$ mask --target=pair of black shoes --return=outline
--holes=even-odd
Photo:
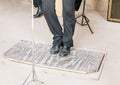
[[[38,6],[38,9],[35,15],[34,14],[34,18],[35,18],[39,17],[43,15],[43,12],[41,6]]]
[[[53,45],[50,51],[51,54],[56,54],[59,53],[59,56],[64,57],[67,56],[70,53],[70,47],[67,47],[67,46],[59,46],[59,45],[54,45],[54,46]],[[60,53],[59,53],[60,52]]]

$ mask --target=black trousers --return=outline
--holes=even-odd
[[[56,0],[43,0],[43,9],[45,18],[52,34],[53,34],[53,45],[60,45],[62,44],[66,46],[71,47],[73,46],[73,37],[75,26],[75,12],[74,14],[75,10],[75,0],[63,0],[63,26],[64,26],[62,31],[62,27],[59,22],[58,18],[56,14],[55,5]]]
[[[41,6],[42,8],[42,0],[33,0],[33,3],[35,7]]]

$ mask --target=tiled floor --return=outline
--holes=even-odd
[[[88,79],[79,77],[79,74],[65,73],[67,72],[53,70],[42,68],[37,68],[37,72],[40,80],[45,82],[45,85],[120,85],[120,57],[120,53],[119,51],[120,47],[119,42],[120,44],[120,23],[115,23],[106,21],[106,19],[97,12],[95,11],[90,11],[86,13],[91,22],[90,23],[91,26],[95,34],[91,34],[88,28],[89,27],[82,27],[76,23],[76,27],[74,37],[74,45],[75,47],[91,49],[97,50],[101,50],[107,52],[106,60],[104,66],[102,73],[102,74],[99,80]],[[32,40],[31,23],[31,9],[30,5],[29,8],[25,6],[18,4],[9,4],[4,1],[3,1],[2,5],[0,2],[0,51],[0,85],[22,85],[23,82],[29,73],[31,69],[31,66],[18,63],[12,62],[3,58],[3,53],[13,45],[20,40]],[[35,40],[37,41],[51,43],[52,41],[52,36],[49,30],[45,21],[44,17],[39,18],[35,19]],[[63,18],[59,17],[61,23],[62,25],[62,19]]]

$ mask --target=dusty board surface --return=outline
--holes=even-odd
[[[49,53],[51,46],[51,45],[39,43],[40,42],[35,42],[35,64],[42,66],[49,67],[49,68],[62,70],[75,72],[86,73],[98,72],[105,55],[103,52],[93,51],[89,50],[85,50],[72,48],[71,51],[70,55],[69,55],[65,57],[61,57],[57,54],[58,55],[52,55]],[[25,41],[23,40],[21,41],[16,44],[6,52],[5,51],[5,56],[10,59],[12,59],[22,62],[26,62],[31,63],[32,61],[32,42],[28,41]]]

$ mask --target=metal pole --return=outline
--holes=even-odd
[[[30,73],[27,77],[23,84],[24,85],[40,85],[44,83],[45,82],[42,82],[37,79],[37,77],[35,69],[35,32],[34,25],[33,12],[33,0],[32,1],[32,72],[30,72]],[[32,75],[32,80],[28,82],[27,83],[28,78]]]
[[[81,25],[83,26],[84,25],[84,21],[85,11],[85,6],[86,0],[84,0],[83,4],[83,8],[82,19]]]

